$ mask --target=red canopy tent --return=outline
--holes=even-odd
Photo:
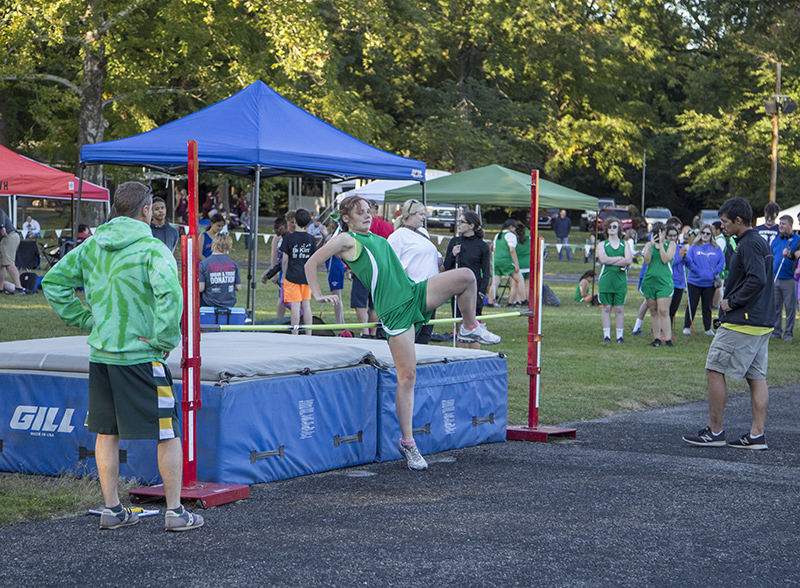
[[[38,197],[44,197],[50,199],[72,199],[77,196],[78,188],[78,180],[73,174],[55,169],[18,154],[0,145],[0,195]],[[109,202],[109,190],[88,182],[84,182],[81,197],[83,201]],[[13,221],[16,225],[16,206],[10,202],[9,211]]]

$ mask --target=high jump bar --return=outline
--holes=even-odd
[[[301,325],[201,325],[201,330],[208,331],[282,331],[305,330],[327,330],[356,329],[369,328],[381,326],[381,323],[351,323],[349,324],[323,324]],[[485,315],[476,317],[476,319],[483,321],[488,319],[509,318],[532,315],[532,311],[528,310]],[[426,324],[450,324],[462,322],[462,317],[455,318],[446,318],[429,320]]]

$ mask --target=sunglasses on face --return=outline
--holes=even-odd
[[[619,227],[619,225],[617,224],[612,224],[608,227],[611,229],[618,229]]]
[[[704,231],[700,234],[705,235],[711,235],[711,233],[707,231]]]

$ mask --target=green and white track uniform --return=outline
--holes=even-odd
[[[651,250],[651,261],[645,271],[641,286],[641,293],[645,298],[652,299],[668,298],[672,296],[674,292],[674,285],[672,267],[671,261],[667,262],[663,262],[661,258],[661,248],[657,245],[653,244]],[[663,246],[664,250],[668,249],[670,243],[667,241]]]
[[[609,265],[603,265],[598,280],[598,291],[600,303],[604,305],[617,306],[624,306],[627,292],[627,267],[621,267]],[[621,240],[617,248],[612,247],[608,239],[599,244],[604,247],[606,256],[609,257],[624,257],[625,253],[625,242]]]
[[[355,241],[355,260],[345,262],[358,278],[371,292],[376,313],[383,324],[385,332],[390,336],[397,336],[415,325],[425,323],[430,317],[431,313],[426,310],[427,280],[416,284],[409,278],[396,254],[386,239],[371,233],[365,234],[350,232]]]

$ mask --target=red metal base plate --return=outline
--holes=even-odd
[[[196,482],[191,486],[184,486],[181,491],[181,499],[196,499],[199,507],[206,508],[232,502],[249,497],[249,486],[245,485],[227,484],[204,482]],[[150,500],[165,496],[163,484],[130,491],[132,501],[138,502]]]
[[[514,440],[544,442],[555,438],[568,439],[576,439],[576,429],[553,427],[532,427],[516,426],[507,428],[507,440]]]

